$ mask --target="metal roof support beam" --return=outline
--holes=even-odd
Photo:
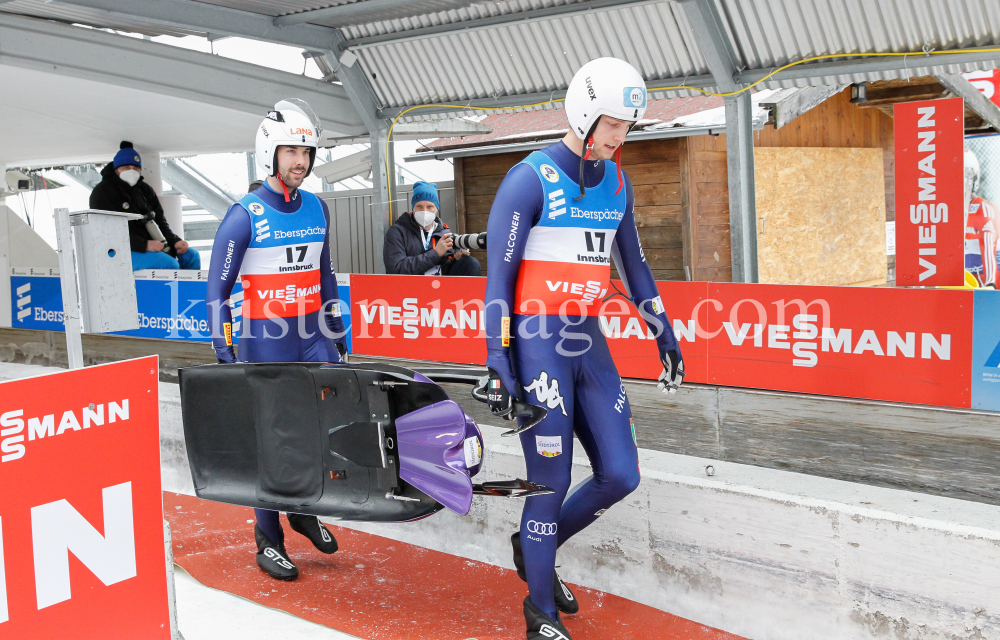
[[[299,25],[281,28],[274,25],[272,17],[252,12],[229,8],[192,0],[131,0],[124,2],[117,0],[55,0],[62,4],[79,6],[106,12],[110,14],[142,19],[153,23],[191,31],[209,33],[214,37],[225,36],[242,37],[321,51],[335,47],[339,42],[332,39],[337,30],[311,25]]]
[[[930,55],[920,53],[902,56],[845,59],[840,61],[814,62],[801,64],[779,72],[766,82],[765,87],[775,81],[799,80],[817,78],[826,80],[825,84],[847,84],[867,80],[864,74],[908,69],[910,76],[930,75],[932,69],[992,61],[1000,63],[1000,53],[988,50],[969,49],[962,52]],[[738,72],[735,77],[736,83],[749,84],[756,82],[769,75],[774,69],[756,69]],[[987,47],[982,49],[995,49],[995,47]]]
[[[388,143],[390,121],[383,120],[381,126],[372,134],[370,147],[372,166],[371,180],[373,185],[372,222],[373,254],[375,273],[384,274],[385,268],[383,255],[384,239],[387,228],[392,224],[391,216],[390,185],[395,188],[396,182],[394,150]]]
[[[935,75],[936,79],[946,88],[958,97],[964,98],[965,104],[979,115],[996,130],[1000,133],[1000,108],[990,100],[985,97],[977,88],[961,75]]]
[[[199,205],[207,212],[220,220],[224,218],[227,211],[233,203],[217,193],[207,186],[197,177],[191,173],[175,159],[168,159],[161,162],[162,178],[174,188],[182,193],[188,198]]]
[[[465,112],[474,112],[480,109],[515,109],[524,105],[543,103],[563,99],[566,93],[565,89],[547,92],[539,92],[501,96],[497,98],[483,98],[457,102],[465,107],[465,110],[448,107],[430,107],[411,112],[407,117],[416,116],[424,116],[443,113],[454,114]],[[710,75],[701,75],[682,78],[677,78],[647,81],[647,86],[659,87],[664,86],[678,86],[684,84],[689,87],[707,88],[716,86],[716,79]],[[394,107],[380,110],[379,116],[389,118],[393,118],[406,109]],[[650,91],[653,95],[665,93],[682,94],[689,94],[684,90],[672,91]],[[553,102],[551,107],[562,108],[561,103]],[[539,105],[538,109],[545,108]]]
[[[80,185],[92,191],[102,179],[100,174],[93,165],[78,165],[76,166],[68,166],[63,168],[64,173]]]
[[[117,0],[58,0],[63,3],[103,10],[113,14],[142,18],[155,23],[219,35],[225,35],[285,44],[323,53],[328,63],[335,69],[345,91],[373,141],[373,163],[381,167],[379,171],[373,171],[373,213],[384,210],[384,215],[373,215],[374,250],[377,269],[382,269],[382,240],[385,230],[384,220],[388,218],[389,192],[388,186],[395,173],[392,163],[386,176],[384,157],[389,121],[379,114],[380,108],[373,89],[359,64],[341,65],[339,59],[339,45],[345,39],[337,29],[303,24],[280,27],[275,25],[272,17],[191,0],[131,0],[124,2]],[[320,107],[317,112],[322,114],[324,110]]]
[[[330,129],[347,134],[361,131],[361,124],[348,107],[348,97],[343,88],[297,75],[191,50],[108,33],[100,30],[79,28],[51,21],[0,13],[0,64],[95,81],[199,102],[262,116],[278,99],[292,95],[315,102],[321,107],[316,110],[327,120]]]
[[[758,274],[753,133],[753,107],[750,91],[725,97],[727,160],[730,212],[730,229],[732,276],[733,282],[758,282]],[[739,67],[739,60],[725,29],[724,19],[718,11],[714,0],[682,0],[683,7],[711,72],[721,93],[737,92],[743,87],[735,80]]]
[[[758,269],[753,126],[753,107],[750,91],[725,100],[728,181],[730,208],[730,232],[732,271],[732,282],[758,283]]]
[[[383,254],[385,232],[391,223],[391,192],[396,183],[394,154],[387,138],[392,121],[379,115],[380,107],[374,92],[363,71],[360,64],[341,65],[332,49],[323,52],[330,62],[339,65],[338,76],[369,132],[372,167],[371,179],[373,187],[372,207],[371,208],[373,252],[376,273],[385,273]],[[335,34],[337,39],[342,39],[338,31],[330,30]]]

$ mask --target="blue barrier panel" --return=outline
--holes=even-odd
[[[139,329],[135,330],[116,332],[116,335],[125,335],[138,337],[195,341],[211,341],[206,310],[206,300],[207,282],[196,280],[137,280],[135,281],[139,315]],[[234,296],[242,292],[238,282],[234,290]],[[234,331],[234,342],[237,341],[238,332]],[[238,301],[234,313],[239,309],[240,303]]]
[[[64,331],[64,327],[60,280],[58,276],[24,275],[11,275],[12,327],[17,328]],[[24,270],[28,272],[38,270]]]
[[[114,333],[138,337],[209,342],[211,338],[208,327],[206,304],[207,282],[203,279],[206,272],[180,273],[202,279],[178,279],[166,276],[177,272],[161,271],[150,274],[137,272],[136,287],[140,329]],[[14,269],[11,281],[12,328],[64,331],[64,327],[60,280],[54,269]],[[341,300],[340,305],[346,327],[350,327],[350,298],[349,275],[338,277],[338,293]],[[238,342],[240,313],[242,302],[242,287],[238,282],[233,290],[234,342]],[[347,337],[349,351],[352,343],[349,331]]]
[[[973,338],[972,409],[1000,411],[1000,292],[991,290],[980,290],[975,292]]]

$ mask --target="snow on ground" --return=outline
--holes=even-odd
[[[185,640],[273,640],[277,638],[294,638],[298,640],[359,640],[356,636],[346,634],[296,617],[279,610],[268,608],[231,594],[204,586],[179,567],[175,567],[175,583],[179,629]]]

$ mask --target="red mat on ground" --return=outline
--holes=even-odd
[[[525,636],[522,603],[528,589],[514,571],[348,529],[330,526],[341,548],[329,557],[315,550],[308,540],[292,531],[283,517],[287,550],[301,572],[298,580],[286,583],[271,579],[256,567],[252,509],[164,492],[164,511],[172,529],[175,562],[204,585],[226,591],[313,622],[368,640],[522,640]],[[615,596],[573,585],[582,607],[579,615],[562,617],[575,640],[742,640],[736,636]]]

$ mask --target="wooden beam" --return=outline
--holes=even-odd
[[[467,233],[466,216],[466,201],[465,203],[466,192],[464,164],[464,158],[453,158],[454,181],[456,204],[456,225],[458,234],[463,234]]]
[[[694,248],[696,240],[696,218],[693,210],[697,207],[693,192],[695,185],[691,178],[691,157],[690,138],[680,138],[681,150],[679,160],[679,169],[681,189],[681,214],[683,261],[686,280],[695,280],[695,271]]]
[[[881,87],[869,86],[867,93],[867,101],[857,106],[864,108],[878,107],[900,103],[924,100],[937,99],[943,97],[948,90],[939,82],[935,81],[931,83],[917,83],[901,86]]]
[[[779,129],[823,102],[842,91],[847,85],[823,86],[787,89],[779,90],[770,98],[761,101],[760,106],[769,109],[771,113],[770,123],[774,125],[775,129]]]

